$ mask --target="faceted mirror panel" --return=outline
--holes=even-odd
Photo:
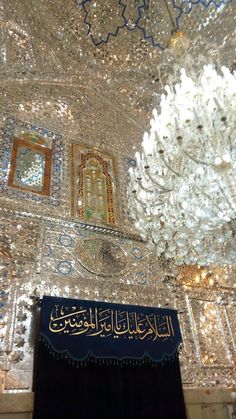
[[[44,182],[45,159],[43,153],[35,152],[29,148],[23,147],[18,148],[16,166],[13,181],[14,185],[27,189],[33,189],[38,191],[42,191]]]

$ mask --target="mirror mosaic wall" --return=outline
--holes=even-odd
[[[1,38],[0,66],[0,267],[0,390],[6,392],[32,391],[33,358],[37,318],[36,297],[47,295],[174,308],[178,309],[183,337],[183,344],[180,357],[183,383],[185,387],[203,387],[232,386],[236,384],[235,364],[236,360],[236,326],[235,267],[226,267],[223,272],[213,266],[211,272],[200,272],[197,266],[180,272],[153,254],[137,234],[128,213],[126,193],[129,166],[135,165],[134,154],[139,148],[154,103],[158,105],[158,99],[166,83],[176,79],[177,58],[154,48],[150,42],[145,43],[141,31],[122,30],[116,38],[96,49],[87,35],[87,29],[84,25],[84,11],[69,0],[66,9],[63,2],[0,0]],[[191,40],[191,53],[196,60],[195,71],[203,62],[206,55],[211,63],[234,65],[235,47],[235,21],[230,17],[235,15],[235,2],[216,10],[213,2],[207,10],[202,1],[197,3],[192,14],[183,14],[181,21]],[[161,45],[165,45],[171,34],[171,27],[166,9],[163,13],[149,13],[143,21],[156,37],[162,34]],[[94,37],[107,33],[97,13]],[[131,1],[126,11],[135,20],[138,2]],[[155,35],[156,16],[166,29]],[[113,12],[120,23],[119,8]],[[91,11],[91,20],[96,17]]]

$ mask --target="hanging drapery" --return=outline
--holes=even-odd
[[[44,297],[41,304],[41,319],[35,387],[36,394],[34,419],[66,419],[70,417],[81,419],[111,419],[122,418],[149,419],[157,417],[161,419],[185,419],[185,414],[177,350],[181,341],[181,337],[176,310],[126,305],[51,297]]]

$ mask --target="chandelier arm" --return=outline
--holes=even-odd
[[[169,165],[161,155],[161,158],[168,169],[179,177],[181,177],[181,175],[173,169]]]
[[[152,190],[145,188],[142,184],[141,180],[136,180],[141,189],[146,192],[150,193],[154,193],[154,190]]]
[[[231,135],[228,135],[229,143],[229,149],[232,154],[232,146]]]
[[[220,132],[219,132],[223,143],[226,149],[227,149],[228,145],[223,134],[222,130],[221,128]]]
[[[226,194],[225,193],[224,187],[223,189],[222,186],[219,184],[220,189],[223,194],[224,195],[226,200],[233,211],[235,212],[235,209],[230,202]],[[230,188],[232,189],[232,184],[230,187],[230,183],[231,183],[229,179],[228,178],[227,173],[225,177],[226,178],[226,182],[228,183]]]
[[[208,195],[205,191],[201,189],[195,184],[196,185],[194,185],[197,190],[199,191],[212,202],[215,206],[221,213],[222,210],[221,209],[210,196],[211,195]]]
[[[146,209],[146,204],[144,204],[141,200],[137,198],[136,194],[136,190],[135,193],[134,191],[132,195],[136,201],[144,208],[142,209]]]
[[[132,193],[132,195],[136,201],[137,202],[142,206],[144,210],[147,210],[147,204],[145,203],[137,197],[136,191]],[[162,204],[162,201],[158,200],[160,201],[155,201],[155,204],[159,206],[163,205]],[[138,211],[136,211],[138,214],[140,217],[140,212]]]
[[[194,158],[183,149],[182,150],[184,154],[184,155],[193,161],[197,164],[201,164],[208,167],[209,165],[205,162]]]
[[[173,189],[168,189],[163,186],[152,177],[148,169],[145,169],[145,172],[149,178],[153,183],[159,187],[165,192],[167,193],[173,191]]]
[[[209,136],[211,135],[208,135],[208,141],[211,146],[212,150],[214,153],[217,152],[217,149],[214,147],[212,139],[213,135]],[[227,147],[227,143],[226,145],[225,141],[223,141],[223,145],[226,147]],[[221,132],[220,131],[222,139],[224,140],[224,138]],[[215,133],[214,136],[216,135]]]
[[[220,184],[219,187],[226,201],[231,209],[235,212],[235,210],[232,205],[228,199],[226,194],[225,194],[224,190],[221,186]]]
[[[228,198],[226,194],[225,195],[225,191],[219,183],[218,182],[219,186],[219,187],[222,193],[230,208],[234,211],[235,211],[234,207],[233,207]],[[213,152],[215,152],[215,147],[213,145],[213,141],[211,140],[211,136],[208,136],[208,141],[210,145]],[[220,130],[221,137],[223,141],[223,143],[226,147],[227,144],[225,144],[224,137],[221,131]],[[221,208],[220,211],[222,211]]]

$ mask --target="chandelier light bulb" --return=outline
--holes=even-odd
[[[169,42],[168,41],[168,46],[169,50],[174,54],[172,55],[181,56],[190,46],[190,41],[185,32],[181,31],[175,31],[172,36]]]
[[[150,132],[144,134],[142,146],[144,153],[135,153],[136,165],[130,177],[129,194],[129,203],[130,213],[142,235],[155,248],[158,255],[163,255],[168,259],[174,259],[177,264],[191,264],[208,265],[213,263],[222,264],[232,264],[236,262],[236,103],[236,77],[226,67],[222,67],[220,75],[210,64],[203,68],[199,77],[194,79],[189,77],[182,68],[180,82],[174,86],[165,86],[166,93],[161,96],[160,112],[154,109]]]

